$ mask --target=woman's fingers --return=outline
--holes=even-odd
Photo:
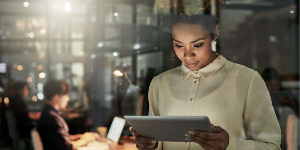
[[[188,135],[201,137],[209,140],[214,140],[212,141],[216,140],[216,136],[215,138],[216,134],[214,133],[212,133],[200,131],[191,131],[187,134],[185,135],[188,136]]]
[[[138,136],[137,132],[134,130],[135,129],[131,127],[129,128],[133,136],[135,136],[135,141],[136,145],[139,150],[145,149],[147,150],[156,149],[158,145],[158,142],[157,141],[150,138],[145,137],[141,136]]]
[[[157,148],[157,146],[154,148],[144,148],[138,145],[135,146],[140,150],[153,150]]]
[[[132,135],[136,137],[137,135],[136,131],[131,127],[129,127],[130,130]]]
[[[141,136],[137,136],[135,140],[136,144],[143,148],[147,148],[154,149],[158,146],[157,145],[158,142],[150,138],[145,137]]]
[[[224,129],[219,126],[213,126],[214,133],[215,131],[216,133],[224,131]]]
[[[203,148],[208,149],[226,149],[229,143],[229,135],[226,130],[218,126],[213,126],[214,131],[215,131],[214,133],[199,131],[191,131],[187,134],[185,135],[187,139],[188,138],[192,140],[191,141],[195,142],[202,146]]]
[[[212,150],[215,148],[211,145],[206,143],[199,140],[196,140],[196,139],[192,141],[198,144],[204,148],[204,149],[208,150]]]

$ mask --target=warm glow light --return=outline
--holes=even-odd
[[[39,77],[43,79],[44,78],[46,77],[46,74],[43,72],[42,71],[39,75]]]
[[[37,96],[33,96],[32,99],[35,103],[38,99]]]
[[[28,83],[32,82],[32,78],[30,77],[28,77],[27,80],[27,82],[30,82]]]
[[[45,57],[45,52],[39,52],[39,58],[42,59]]]
[[[34,33],[32,32],[30,32],[29,35],[30,38],[34,38]]]
[[[45,29],[41,29],[40,32],[41,34],[45,34],[46,32],[46,30]]]
[[[114,52],[113,55],[114,56],[116,57],[117,55],[118,57],[118,53],[116,52]]]
[[[65,11],[68,12],[71,10],[71,4],[69,3],[65,3]]]
[[[0,105],[2,102],[2,97],[0,97]]]
[[[22,65],[18,65],[17,68],[18,71],[22,71],[23,70],[23,66]]]
[[[123,74],[120,70],[116,70],[112,73],[116,76],[123,76]]]
[[[38,70],[42,70],[43,68],[43,66],[41,65],[39,65],[37,66]]]
[[[7,106],[9,103],[9,98],[7,97],[4,98],[4,102]]]
[[[29,2],[25,2],[23,3],[24,7],[28,7],[29,6]]]

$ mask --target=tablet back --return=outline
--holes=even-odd
[[[203,116],[125,116],[125,118],[131,126],[135,129],[138,134],[139,135],[152,138],[158,141],[167,141],[186,142],[185,138],[185,134],[192,130],[199,130],[209,132],[213,132],[211,123],[210,122],[208,118],[209,117]]]

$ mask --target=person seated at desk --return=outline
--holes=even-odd
[[[60,115],[60,110],[65,109],[69,100],[68,91],[69,93],[69,84],[62,80],[51,80],[46,83],[44,90],[44,94],[48,102],[43,109],[41,117],[38,123],[37,130],[39,133],[43,144],[44,150],[56,150],[54,149],[63,150],[73,150],[85,145],[92,141],[99,140],[100,136],[95,133],[89,133],[73,135],[69,135],[69,130],[68,126],[65,121]]]
[[[33,114],[29,112],[29,110],[25,101],[28,97],[30,92],[29,91],[28,85],[24,82],[18,81],[14,83],[12,89],[12,93],[13,93],[10,98],[10,102],[9,109],[13,112],[16,122],[16,126],[19,137],[26,138],[30,138],[30,133],[31,129],[35,126],[32,123],[33,120],[38,120],[39,116],[38,112],[37,115],[33,115]]]

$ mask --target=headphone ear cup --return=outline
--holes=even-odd
[[[214,39],[211,43],[211,48],[215,53],[216,51],[216,47],[217,43]]]

